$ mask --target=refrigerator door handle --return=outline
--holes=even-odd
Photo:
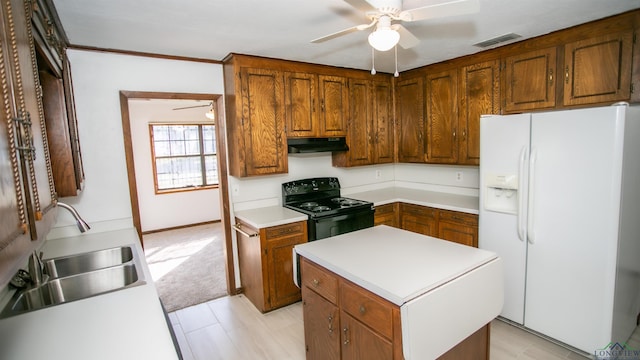
[[[534,211],[534,194],[535,182],[534,184],[535,176],[535,166],[537,158],[537,149],[532,149],[530,158],[529,163],[529,173],[528,196],[528,203],[527,226],[527,239],[530,244],[535,244],[535,234],[534,229],[535,225],[534,220],[535,220]]]
[[[528,153],[528,147],[524,146],[521,151],[519,161],[519,172],[518,177],[519,181],[518,188],[518,214],[517,218],[518,226],[518,236],[521,241],[525,241],[525,221],[524,196],[523,192],[525,191],[524,180],[525,172],[526,160]]]

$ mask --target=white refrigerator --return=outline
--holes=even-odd
[[[640,108],[617,104],[606,107],[527,114],[482,116],[480,122],[480,178],[479,247],[496,252],[504,260],[505,298],[502,317],[590,354],[612,342],[624,343],[637,325],[640,307]]]

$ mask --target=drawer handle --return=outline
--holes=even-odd
[[[365,306],[363,305],[361,305],[359,309],[360,314],[363,315],[365,314],[366,310]]]
[[[344,345],[348,345],[350,342],[349,338],[348,337],[348,327],[344,327],[343,331],[344,333],[344,338],[343,343]]]
[[[313,278],[312,283],[313,283],[314,287],[318,287],[320,282],[318,281],[320,280],[314,279]]]
[[[333,332],[333,316],[330,314],[328,317],[329,325],[328,329],[330,334],[331,333]]]

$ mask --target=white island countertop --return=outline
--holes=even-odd
[[[145,284],[105,294],[25,313],[0,320],[0,359],[95,360],[131,359],[177,360],[178,358],[161,305],[140,245],[136,231],[132,228],[107,232],[87,233],[79,236],[46,241],[43,248],[44,258],[56,257],[126,245],[133,245],[141,257],[141,271],[145,279]]]
[[[449,350],[494,319],[500,313],[503,303],[503,277],[501,260],[495,253],[387,226],[382,225],[295,246],[296,253],[375,294],[399,306],[401,315],[402,341],[404,359],[435,359]]]

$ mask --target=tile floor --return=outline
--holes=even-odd
[[[303,324],[301,302],[264,314],[260,313],[243,295],[221,298],[173,312],[169,316],[181,348],[184,360],[243,359],[251,360],[262,359],[284,360],[289,359],[305,359]],[[496,320],[492,323],[490,352],[492,360],[509,360],[513,359],[536,360],[556,360],[565,359],[582,360],[586,357],[518,328],[501,321]],[[636,330],[634,348],[637,348],[640,331]]]

